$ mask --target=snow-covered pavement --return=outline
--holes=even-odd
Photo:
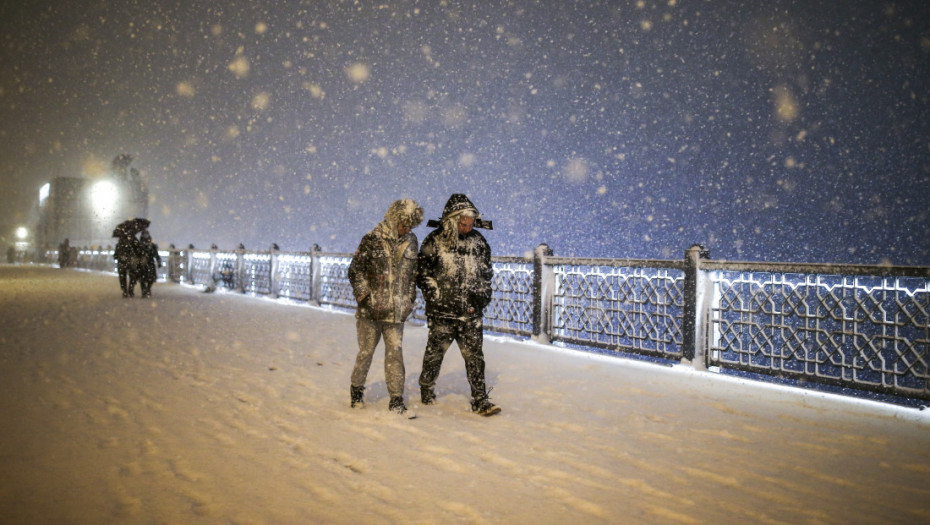
[[[158,282],[152,300],[121,299],[115,275],[51,268],[0,266],[0,465],[0,522],[7,524],[62,523],[195,523],[274,524],[335,523],[815,523],[930,523],[930,412],[736,380],[709,373],[584,354],[501,338],[485,339],[492,400],[503,408],[502,415],[486,419],[470,413],[463,363],[455,345],[448,352],[438,386],[439,405],[419,407],[417,382],[427,329],[409,324],[404,338],[408,402],[420,417],[410,420],[388,414],[380,347],[369,377],[366,409],[348,407],[349,376],[356,351],[354,318],[347,314],[233,294],[204,294],[193,288]]]

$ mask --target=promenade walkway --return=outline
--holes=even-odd
[[[302,524],[309,523],[620,523],[624,524],[761,523],[807,524],[930,523],[930,412],[739,380],[709,373],[587,354],[495,337],[486,337],[488,380],[503,414],[487,419],[470,413],[462,360],[455,345],[449,351],[438,383],[439,404],[419,407],[417,382],[427,329],[408,324],[405,340],[408,403],[419,417],[411,420],[388,414],[380,348],[370,373],[366,409],[348,408],[349,377],[356,352],[354,318],[347,314],[230,293],[204,294],[190,287],[158,282],[152,299],[121,299],[115,275],[41,267],[0,266],[0,521],[5,524],[68,523]]]

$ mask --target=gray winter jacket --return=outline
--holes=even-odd
[[[356,317],[378,321],[399,323],[405,321],[413,309],[416,298],[415,278],[417,265],[418,241],[414,234],[410,233],[398,238],[395,226],[385,221],[363,237],[348,270],[348,275],[355,297],[359,301]]]

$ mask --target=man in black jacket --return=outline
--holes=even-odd
[[[157,244],[153,243],[151,236],[147,230],[142,230],[137,248],[140,262],[136,269],[139,275],[138,279],[140,283],[143,298],[150,298],[152,286],[157,280],[157,270],[161,265],[161,258],[159,253]]]
[[[134,259],[136,250],[137,239],[132,234],[124,233],[119,238],[114,251],[114,258],[117,262],[118,275],[123,298],[128,298],[133,297],[136,280]]]
[[[492,295],[491,284],[493,273],[490,248],[486,240],[474,227],[481,226],[490,229],[490,222],[482,220],[477,209],[464,194],[453,194],[446,204],[439,226],[425,238],[418,259],[417,283],[425,297],[429,332],[422,370],[419,380],[422,404],[433,404],[436,398],[434,389],[445,353],[453,341],[457,343],[464,360],[472,397],[471,405],[473,412],[486,416],[497,414],[501,409],[489,401],[485,380],[485,362],[483,352],[483,310],[490,303]]]
[[[363,237],[348,269],[348,275],[358,306],[356,313],[359,350],[351,378],[350,395],[352,408],[362,405],[366,379],[377,344],[383,336],[385,349],[384,367],[386,384],[390,397],[389,410],[402,414],[407,410],[403,400],[405,375],[402,348],[404,322],[413,310],[416,298],[415,274],[417,263],[418,242],[411,230],[422,222],[423,210],[414,200],[402,199],[392,203],[385,215],[385,219]]]

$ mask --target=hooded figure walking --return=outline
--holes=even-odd
[[[135,262],[134,260],[137,249],[138,242],[134,235],[124,232],[120,235],[114,251],[114,258],[117,262],[117,267],[120,286],[123,298],[129,298],[134,297],[134,292],[136,281]]]
[[[141,288],[143,298],[150,298],[152,286],[157,281],[157,268],[161,266],[161,258],[159,253],[157,244],[153,243],[150,233],[146,230],[142,230],[137,247],[138,255],[140,262],[137,266],[138,278]]]
[[[348,275],[358,307],[356,313],[357,334],[359,349],[351,378],[350,396],[352,407],[362,406],[366,380],[376,346],[383,337],[385,350],[384,362],[385,380],[390,397],[389,410],[401,414],[408,410],[404,402],[405,369],[402,352],[404,323],[414,308],[416,297],[416,276],[418,239],[411,231],[423,221],[423,210],[414,200],[402,199],[392,203],[379,224],[363,237],[348,269]]]
[[[485,362],[483,352],[483,310],[490,303],[492,295],[491,282],[493,275],[490,247],[483,236],[474,227],[492,228],[491,222],[482,220],[478,210],[465,194],[453,194],[448,200],[439,223],[430,220],[429,225],[439,226],[425,238],[418,257],[417,283],[425,299],[429,333],[419,383],[421,390],[421,400],[424,405],[435,404],[436,397],[434,389],[445,353],[455,340],[464,360],[472,397],[471,406],[473,412],[486,416],[497,414],[502,410],[489,401],[485,380]]]

